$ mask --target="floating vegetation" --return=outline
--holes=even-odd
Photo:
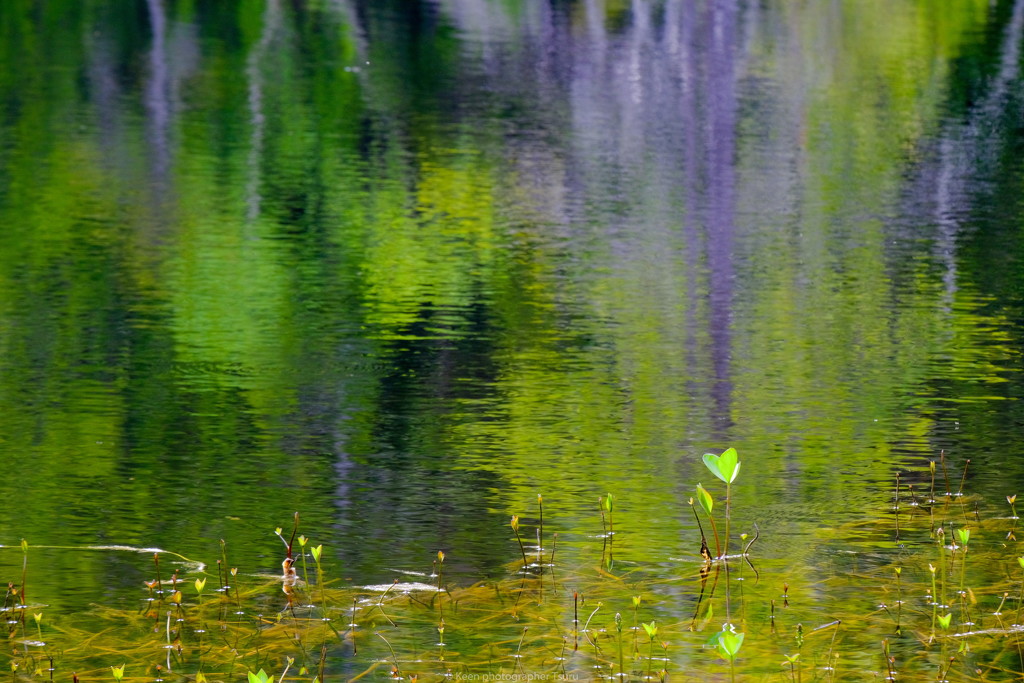
[[[665,568],[612,557],[612,495],[600,498],[600,525],[590,560],[567,553],[564,565],[545,555],[542,500],[538,496],[537,553],[525,545],[519,515],[510,522],[519,551],[502,578],[462,586],[452,581],[444,568],[455,550],[422,559],[432,569],[428,580],[359,586],[344,585],[332,577],[331,550],[299,533],[298,513],[289,536],[273,531],[285,543],[280,575],[263,576],[232,566],[222,542],[215,575],[198,562],[150,548],[150,577],[140,587],[138,608],[128,610],[96,603],[88,613],[63,613],[58,605],[34,605],[28,574],[34,548],[27,542],[3,551],[20,552],[20,573],[8,578],[2,609],[7,629],[4,667],[15,681],[210,682],[224,680],[270,683],[400,679],[413,681],[550,679],[644,681],[728,679],[783,681],[1013,681],[1024,675],[1024,560],[1013,536],[1017,515],[999,516],[997,506],[964,492],[966,474],[955,491],[934,494],[936,466],[911,475],[933,487],[926,498],[898,479],[890,507],[836,532],[850,545],[859,542],[865,549],[827,573],[814,574],[773,551],[770,531],[757,545],[764,557],[750,555],[759,531],[741,534],[743,550],[730,556],[731,487],[741,464],[733,449],[704,458],[709,470],[725,483],[725,534],[712,557],[698,515],[691,557],[674,560],[674,578],[666,579]],[[697,497],[708,520],[714,520],[712,494],[698,483]],[[131,547],[109,547],[106,552],[141,551]]]

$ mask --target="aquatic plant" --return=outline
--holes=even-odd
[[[651,675],[651,670],[654,658],[653,653],[655,638],[658,632],[658,628],[655,621],[648,623],[643,623],[642,625],[649,638],[649,644],[648,665],[647,678],[650,679]]]
[[[269,675],[261,668],[258,672],[248,671],[247,674],[248,683],[268,683],[271,679]]]
[[[699,483],[696,485],[697,499],[701,507],[708,516],[711,524],[716,547],[716,558],[722,556],[722,551],[718,535],[715,519],[713,514],[714,502],[713,498],[709,492]],[[698,517],[697,521],[701,534],[702,543],[701,554],[705,559],[712,559],[705,554],[707,548],[707,544]]]
[[[738,454],[734,448],[730,447],[719,455],[705,453],[702,458],[705,465],[714,475],[726,483],[726,511],[725,516],[726,524],[724,546],[724,555],[728,555],[730,536],[731,487],[739,472],[741,464],[738,459]]]
[[[525,548],[519,533],[519,516],[513,515],[511,519],[510,525],[514,533],[522,555],[523,561],[523,570],[525,571],[529,565],[526,555]]]
[[[207,590],[207,575],[177,565],[168,579],[170,563],[163,552],[144,555],[155,577],[139,588],[140,609],[98,605],[87,615],[62,614],[59,604],[46,607],[47,618],[32,604],[37,632],[26,635],[20,623],[24,549],[15,548],[5,607],[9,625],[7,656],[18,683],[41,679],[30,672],[54,670],[56,681],[78,670],[87,681],[122,670],[125,681],[155,678],[219,682],[248,679],[250,673],[267,683],[303,683],[383,676],[435,681],[463,676],[508,674],[630,681],[665,679],[670,668],[709,678],[726,662],[730,678],[764,678],[767,666],[794,683],[813,670],[818,681],[867,680],[897,675],[901,681],[955,680],[962,664],[984,672],[961,680],[1003,680],[1002,672],[1024,670],[1006,659],[1019,656],[1021,632],[1012,623],[1024,604],[1024,556],[1004,539],[1011,521],[993,514],[968,517],[983,501],[965,491],[920,514],[914,507],[901,516],[901,543],[893,545],[891,510],[885,504],[834,534],[870,542],[870,551],[855,559],[856,570],[836,571],[827,590],[816,589],[816,600],[794,600],[789,585],[824,584],[784,556],[757,560],[759,573],[751,576],[722,553],[707,573],[702,564],[673,559],[677,575],[669,580],[658,567],[631,558],[628,548],[614,569],[593,561],[600,549],[590,541],[570,542],[558,566],[542,573],[523,572],[519,559],[506,565],[507,574],[472,582],[452,571],[449,549],[433,557],[436,579],[429,584],[393,582],[379,587],[329,581],[326,548],[296,535],[293,559],[308,551],[316,571],[294,589],[311,593],[316,600],[292,600],[281,592],[287,578],[227,567],[227,549],[221,545],[217,576],[228,589]],[[944,596],[947,582],[956,582],[959,605],[948,606]],[[679,600],[694,604],[692,618],[679,619]],[[733,584],[734,615],[722,583]],[[347,628],[336,627],[338,613],[349,615]],[[766,541],[774,549],[779,539],[768,533]]]
[[[730,679],[735,682],[735,660],[743,643],[745,633],[737,633],[730,625],[726,625],[721,632],[715,634],[709,642],[714,646],[718,654],[729,663],[730,669]]]

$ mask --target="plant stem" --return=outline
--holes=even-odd
[[[971,460],[967,458],[964,468],[959,488],[957,495],[962,497],[963,493],[963,488],[967,473],[969,465]]]
[[[899,513],[899,498],[900,474],[897,470],[896,475],[895,500],[894,514],[896,531],[895,532],[895,540],[898,542],[900,538]]]
[[[543,532],[543,499],[541,494],[538,494],[539,522],[537,534],[538,558],[538,565],[543,565],[543,550],[542,546]]]
[[[731,482],[727,482],[726,507],[726,526],[724,548],[724,553],[722,557],[726,557],[728,554],[730,535],[730,522],[731,500]]]
[[[514,532],[521,551],[523,562],[523,568],[525,572],[529,564],[526,555],[524,547],[517,527],[513,527]]]
[[[711,524],[716,545],[716,558],[720,558],[723,556],[720,543],[719,538],[717,531],[717,527],[713,515],[709,514],[709,519]]]
[[[951,487],[949,481],[947,468],[946,467],[944,449],[940,453],[940,463],[942,468],[944,480],[946,485],[946,494],[947,498],[952,495]]]
[[[653,661],[653,651],[654,641],[652,635],[649,640],[650,641],[649,648],[649,656],[647,678],[650,679],[651,677],[651,672]]]
[[[727,621],[731,622],[730,569],[727,557],[728,553],[730,530],[731,485],[731,482],[727,482],[726,507],[726,527],[724,553],[722,557],[725,566],[726,574],[726,617]],[[730,659],[730,666],[732,672],[732,662]]]

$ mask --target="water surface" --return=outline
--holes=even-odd
[[[1,544],[157,546],[212,563],[225,539],[232,564],[254,573],[278,571],[282,548],[272,532],[301,510],[302,531],[322,543],[335,571],[358,584],[390,582],[394,569],[428,570],[437,550],[446,551],[454,581],[504,575],[518,551],[507,524],[511,515],[535,516],[538,493],[567,553],[589,547],[601,529],[597,497],[615,494],[618,558],[671,572],[700,548],[688,502],[698,481],[710,482],[699,455],[735,445],[745,462],[733,494],[736,528],[762,527],[759,552],[809,576],[830,576],[875,541],[836,533],[844,524],[889,510],[897,471],[919,491],[928,486],[928,462],[946,451],[954,489],[969,458],[966,485],[994,512],[1021,485],[1024,174],[1023,1],[865,3],[631,2],[196,2],[150,0],[126,4],[13,1],[0,4],[0,323]],[[73,611],[106,597],[130,604],[149,570],[147,556],[41,550],[31,575],[35,598]],[[0,564],[13,580],[21,568],[20,550],[2,551]]]

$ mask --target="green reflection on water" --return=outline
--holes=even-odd
[[[455,576],[502,576],[509,551],[505,520],[544,492],[566,527],[565,547],[587,548],[596,497],[611,489],[621,501],[619,552],[645,566],[651,584],[675,580],[668,558],[690,555],[694,530],[686,504],[704,449],[734,442],[762,475],[736,484],[737,524],[771,524],[774,569],[830,591],[820,538],[861,549],[839,529],[886,501],[894,469],[918,466],[944,448],[974,462],[970,475],[992,501],[1017,491],[1021,467],[1002,458],[1020,445],[1020,166],[1011,87],[996,116],[979,109],[1001,68],[1014,2],[735,6],[737,17],[679,3],[534,8],[515,2],[488,5],[485,22],[458,3],[139,3],[130,10],[58,1],[0,4],[0,411],[5,470],[0,529],[39,545],[156,544],[198,555],[224,537],[245,567],[273,567],[278,560],[264,528],[301,507],[357,582],[382,580],[395,561],[409,569],[440,546],[461,559]],[[53,572],[35,578],[40,601],[85,606],[114,580],[121,601],[143,570],[93,557],[53,555]],[[942,153],[978,142],[961,120],[988,125],[992,156]],[[724,50],[704,40],[716,20],[733,39]]]

